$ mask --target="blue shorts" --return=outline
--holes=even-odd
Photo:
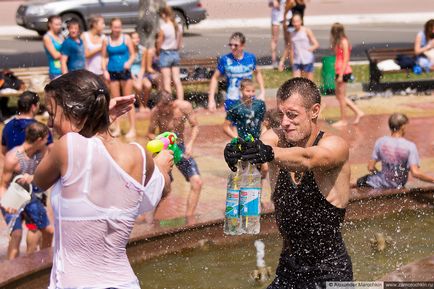
[[[186,181],[189,181],[192,176],[196,175],[200,175],[200,173],[197,164],[193,158],[192,157],[188,158],[182,157],[181,161],[177,164],[176,165],[179,170],[183,175],[185,177]],[[182,151],[183,152],[185,152],[185,145],[182,143],[177,144]]]
[[[40,199],[34,198],[25,208],[23,214],[24,220],[25,218],[27,228],[30,230],[40,230],[44,229],[49,225],[49,221],[46,210]]]
[[[312,63],[308,63],[310,64],[293,64],[292,67],[292,71],[303,71],[307,73],[310,73],[314,71],[314,64]]]
[[[178,51],[176,50],[162,50],[160,51],[159,60],[159,64],[160,68],[168,68],[176,66],[179,66],[180,60],[180,56]]]
[[[46,210],[44,206],[40,200],[35,197],[30,203],[26,205],[23,212],[17,217],[14,226],[13,224],[12,232],[16,230],[22,230],[22,222],[24,218],[27,228],[30,230],[41,230],[46,228],[49,224],[49,222]],[[2,207],[1,209],[2,213],[6,222],[8,225],[13,219],[15,215],[6,213],[6,212]]]

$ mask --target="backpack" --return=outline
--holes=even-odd
[[[400,69],[412,69],[416,64],[415,58],[407,55],[403,55],[399,54],[398,56],[397,54],[396,60],[397,64],[402,68]]]

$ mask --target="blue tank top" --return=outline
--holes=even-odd
[[[125,38],[123,34],[122,36],[122,42],[120,45],[114,46],[111,45],[111,38],[109,35],[108,38],[107,52],[108,56],[108,63],[107,70],[110,72],[120,72],[124,71],[124,66],[125,62],[127,62],[130,56],[129,50],[128,47],[125,42]]]
[[[61,71],[61,66],[60,59],[54,59],[46,47],[44,45],[44,49],[47,57],[48,58],[49,74],[58,75],[62,74]],[[57,41],[50,33],[47,33],[47,34],[51,41],[55,49],[59,52],[60,52],[62,45],[62,43]]]

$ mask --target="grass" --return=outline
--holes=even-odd
[[[276,70],[268,69],[263,69],[262,72],[264,78],[265,88],[277,88],[284,82],[292,77],[291,71],[287,70],[280,72]],[[429,73],[423,73],[419,75],[416,75],[413,73],[408,74],[404,73],[389,74],[385,74],[381,81],[385,82],[400,81],[406,81],[428,79],[434,79],[434,72]],[[365,83],[369,82],[369,65],[352,65],[353,75],[355,79],[355,82]],[[209,87],[207,84],[201,84],[197,85],[186,85],[185,88],[186,93],[190,93],[207,92]],[[316,66],[314,73],[314,80],[319,86],[321,83],[321,68]]]

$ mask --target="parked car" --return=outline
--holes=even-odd
[[[109,24],[110,19],[114,17],[119,17],[125,26],[134,27],[137,21],[138,13],[139,0],[53,0],[37,0],[27,2],[19,7],[16,13],[16,23],[25,28],[36,31],[39,35],[43,35],[47,30],[47,20],[50,15],[60,15],[64,23],[73,18],[78,20],[83,30],[88,28],[88,21],[90,16],[95,14],[103,16],[107,24]],[[190,24],[198,23],[206,18],[206,11],[199,0],[166,0],[168,5],[172,7],[179,23],[186,27]]]

